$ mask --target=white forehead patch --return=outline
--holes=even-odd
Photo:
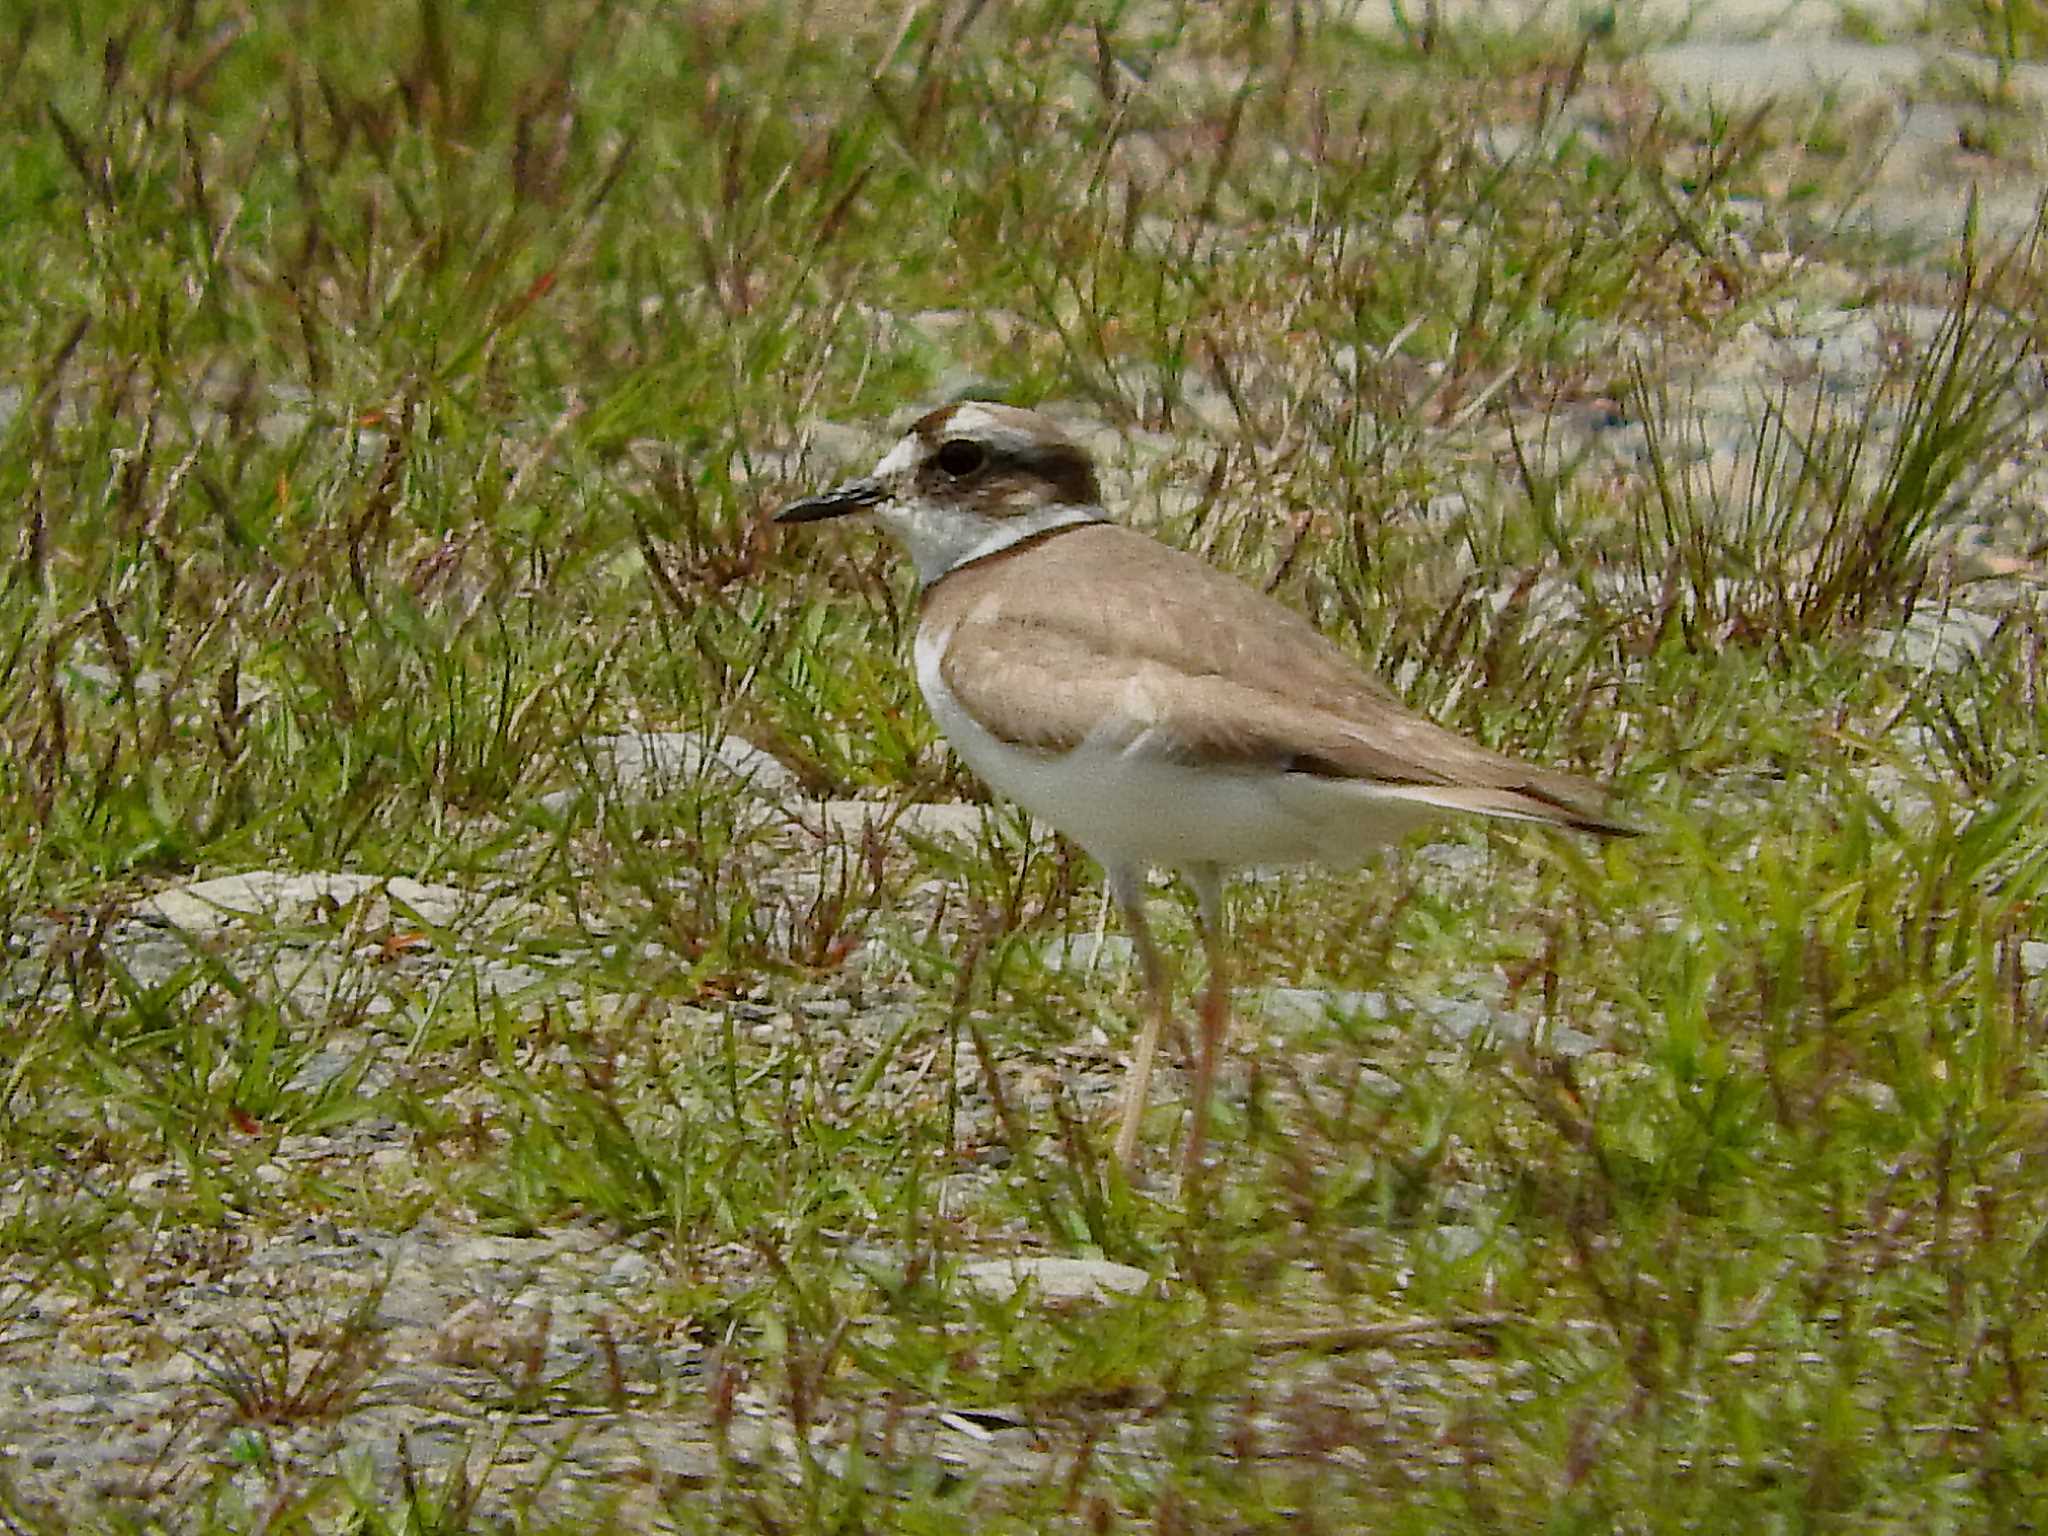
[[[957,406],[948,421],[949,429],[966,435],[993,435],[1004,428],[996,416],[978,404],[968,402]]]
[[[903,438],[877,465],[872,473],[875,479],[887,480],[910,469],[916,464],[920,449],[919,441],[914,433]]]

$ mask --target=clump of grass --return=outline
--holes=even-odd
[[[346,1506],[367,1536],[463,1536],[483,1528],[483,1502],[491,1467],[502,1448],[502,1433],[481,1457],[474,1456],[468,1444],[449,1457],[438,1476],[420,1467],[409,1439],[399,1441],[399,1484],[395,1498],[361,1481],[348,1485],[345,1494]],[[493,1438],[479,1432],[470,1444]]]
[[[2048,696],[2042,686],[2044,639],[2037,616],[2016,610],[2005,617],[1981,653],[1955,670],[1932,669],[1907,705],[1907,714],[1923,727],[1949,777],[1973,793],[1986,794],[2023,775],[2044,749],[2044,730],[2048,730]]]
[[[572,1083],[551,1072],[537,1078],[531,1070],[509,1062],[494,1084],[507,1109],[504,1124],[509,1143],[470,1188],[470,1197],[485,1219],[519,1232],[543,1231],[550,1222],[577,1213],[595,1214],[631,1234],[654,1229],[688,1241],[730,1193],[719,1188],[719,1140],[705,1134],[692,1107],[672,1101],[658,1123],[650,1120],[638,1097],[624,1099],[616,1060],[585,1059]]]
[[[1641,583],[1656,626],[1707,646],[1733,639],[1800,644],[1910,613],[1932,581],[1940,539],[2027,437],[2039,356],[2033,304],[2043,224],[1986,265],[1979,254],[1973,201],[1949,305],[1932,337],[1893,356],[1869,397],[1844,406],[1817,390],[1803,408],[1790,384],[1764,403],[1745,462],[1719,480],[1706,450],[1685,443],[1686,420],[1643,364],[1634,365],[1632,391],[1646,430],[1649,474],[1637,511]]]
[[[190,1352],[202,1383],[225,1401],[236,1423],[260,1427],[287,1427],[300,1424],[331,1422],[345,1416],[373,1388],[384,1363],[379,1316],[386,1286],[381,1281],[368,1289],[340,1316],[309,1318],[289,1303],[268,1306],[261,1321],[241,1331],[223,1330]]]

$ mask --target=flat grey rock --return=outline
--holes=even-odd
[[[1920,671],[1953,673],[1980,659],[1998,632],[2001,616],[1960,607],[1942,611],[1925,608],[1915,611],[1903,625],[1888,634],[1872,635],[1865,644],[1865,653],[1875,658],[1898,662]]]
[[[1634,0],[1625,7],[1579,0],[1439,0],[1432,12],[1438,25],[1447,29],[1480,27],[1514,31],[1582,34],[1618,17],[1630,34],[1640,37],[1677,34],[1729,38],[1794,34],[1804,43],[1840,28],[1843,7],[1828,0]],[[1326,4],[1364,32],[1413,31],[1423,12],[1420,6],[1403,8],[1354,0],[1326,0]],[[1875,20],[1907,20],[1920,13],[1892,0],[1878,0],[1869,10]]]
[[[1473,998],[1433,998],[1421,1001],[1418,1010],[1441,1033],[1462,1043],[1483,1030],[1504,1039],[1519,1040],[1527,1037],[1528,1022]]]
[[[500,923],[526,916],[524,904],[400,876],[389,877],[343,872],[254,871],[202,881],[156,893],[141,903],[137,914],[166,923],[192,935],[206,935],[251,922],[282,926],[320,925],[360,902],[370,902],[364,925],[375,929],[412,917],[435,928]]]
[[[1375,1022],[1386,1020],[1392,1012],[1391,1002],[1384,992],[1295,986],[1277,986],[1261,989],[1249,1001],[1250,1009],[1269,1022],[1285,1027],[1304,1027],[1321,1024],[1333,1018],[1351,1019],[1358,1018]]]
[[[1027,1287],[1036,1298],[1054,1304],[1102,1301],[1114,1296],[1141,1294],[1151,1283],[1151,1277],[1139,1268],[1106,1260],[1057,1256],[1023,1255],[967,1262],[957,1271],[961,1283],[987,1296],[1008,1297]]]
[[[1896,90],[1917,80],[1928,65],[1928,55],[1912,47],[1806,39],[1795,46],[1775,39],[1754,41],[1688,41],[1646,53],[1642,61],[1654,85],[1665,94],[1704,103],[1710,101],[1724,105],[1755,104],[1769,98],[1835,93],[1839,96],[1867,96]]]

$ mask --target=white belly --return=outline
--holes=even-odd
[[[970,716],[946,686],[938,666],[944,636],[919,640],[915,658],[920,687],[939,727],[963,760],[989,785],[1072,838],[1106,866],[1235,867],[1316,862],[1341,866],[1355,864],[1439,815],[1433,808],[1380,792],[1370,785],[1277,771],[1208,768],[1135,749],[1086,742],[1065,755],[1018,749],[992,735]]]

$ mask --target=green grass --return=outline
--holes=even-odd
[[[1737,119],[1655,107],[1613,29],[1354,28],[1314,7],[1002,7],[229,5],[28,5],[0,34],[0,496],[14,509],[0,595],[0,1403],[183,1372],[165,1445],[106,1483],[0,1451],[0,1526],[15,1532],[1976,1530],[2031,1529],[2048,1505],[2043,1418],[2043,740],[2036,478],[2043,317],[2036,239],[1967,226],[1935,250],[1870,235],[1872,123],[1790,103]],[[1099,422],[1119,511],[1280,594],[1437,716],[1494,745],[1612,779],[1646,837],[1608,848],[1471,828],[1355,876],[1240,881],[1231,903],[1246,997],[1201,1199],[1172,1185],[1181,1108],[1163,1095],[1135,1188],[1106,1167],[1108,1100],[1140,1005],[1131,975],[1051,965],[1047,946],[1093,921],[1099,872],[1011,815],[970,846],[896,829],[812,837],[708,769],[645,804],[603,795],[600,736],[641,727],[745,736],[816,793],[909,804],[983,795],[938,741],[902,662],[915,601],[905,566],[867,531],[784,539],[765,514],[880,446],[904,411],[968,384]],[[180,939],[133,916],[152,890],[250,868],[402,875],[472,893],[456,921],[365,898]],[[1840,397],[1788,355],[1731,393],[1720,374],[1798,313],[1876,317],[1870,382]],[[975,1290],[962,1266],[1015,1251],[1106,1257],[1150,1274],[1142,1293],[1079,1306]],[[1974,660],[1919,666],[1909,627],[1962,608],[1994,615]],[[2006,63],[2033,54],[2031,16],[1956,11]],[[435,1251],[486,1238],[513,1254],[422,1285]],[[1259,992],[1321,986],[1342,1006],[1260,1018]],[[1162,901],[1160,933],[1199,972],[1189,919]]]

